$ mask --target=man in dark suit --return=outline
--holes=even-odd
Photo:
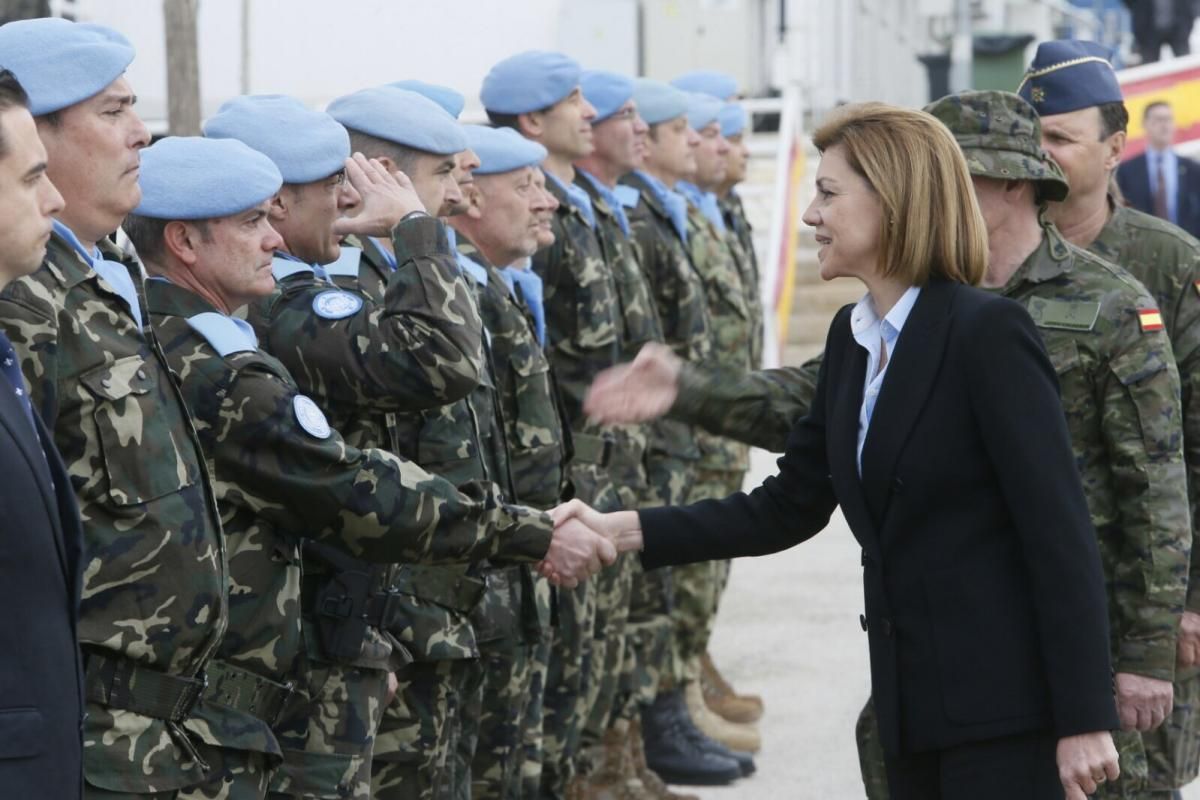
[[[5,612],[0,618],[0,785],[4,796],[55,800],[82,796],[82,682],[76,628],[80,581],[80,524],[68,478],[51,438],[32,409],[10,340],[0,332],[0,476],[0,606]],[[26,94],[11,72],[0,70],[0,220],[0,286],[37,269],[44,257],[53,215],[63,209],[63,199],[46,174],[47,158],[28,107]]]
[[[1143,115],[1143,127],[1146,133],[1147,147],[1145,152],[1122,163],[1117,170],[1118,183],[1128,203],[1138,210],[1155,215],[1185,229],[1194,236],[1200,236],[1200,163],[1179,155],[1172,149],[1175,127],[1173,112],[1170,105],[1162,100],[1147,105]]]
[[[1141,63],[1150,63],[1159,61],[1162,45],[1170,46],[1174,58],[1190,54],[1189,39],[1196,15],[1195,0],[1124,0],[1124,4],[1130,9],[1132,31]]]

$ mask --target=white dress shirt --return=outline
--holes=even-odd
[[[862,452],[873,412],[887,372],[893,358],[896,344],[905,323],[920,293],[920,287],[914,285],[906,291],[882,319],[878,316],[872,299],[869,293],[862,298],[852,311],[851,330],[856,342],[867,351],[868,356],[862,404],[860,409],[857,442],[857,461],[860,477]],[[887,356],[881,368],[885,347]]]

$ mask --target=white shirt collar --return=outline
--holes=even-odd
[[[873,300],[868,292],[854,307],[851,317],[851,329],[855,339],[861,341],[863,337],[883,338],[890,343],[897,338],[913,308],[921,290],[920,286],[913,286],[908,288],[883,318],[879,319]]]

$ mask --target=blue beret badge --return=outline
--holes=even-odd
[[[318,439],[328,439],[332,431],[324,414],[314,401],[307,396],[298,394],[293,399],[293,407],[296,418],[301,427],[312,436]]]
[[[312,306],[315,313],[322,318],[333,320],[341,319],[351,316],[359,311],[363,305],[362,299],[354,294],[339,290],[330,290],[321,293],[314,298]]]

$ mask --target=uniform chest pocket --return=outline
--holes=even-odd
[[[575,327],[577,345],[585,349],[594,349],[611,345],[617,341],[620,330],[620,309],[614,280],[606,264],[599,258],[591,259],[576,276],[575,297],[576,314]]]
[[[121,506],[139,505],[178,491],[195,483],[199,477],[199,467],[195,460],[193,447],[185,432],[170,424],[173,415],[164,412],[164,406],[175,401],[166,395],[171,389],[155,381],[156,370],[139,355],[131,355],[93,369],[81,375],[80,380],[94,402],[92,414],[108,484],[109,497],[114,504]]]
[[[513,375],[513,434],[516,448],[527,450],[557,444],[561,441],[561,427],[547,360],[540,350],[530,347],[514,350],[509,362]]]

